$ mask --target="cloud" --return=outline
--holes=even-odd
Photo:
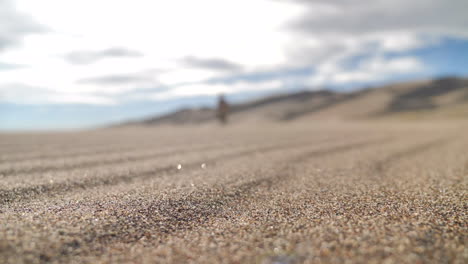
[[[47,31],[46,27],[33,20],[31,17],[18,11],[11,0],[0,0],[0,51],[4,51],[8,48],[14,47],[20,45],[23,38],[28,35],[33,34],[43,33]]]
[[[199,68],[218,71],[238,71],[242,69],[242,66],[233,62],[224,59],[216,58],[200,58],[191,56],[187,56],[189,57],[186,57],[181,60],[183,64],[190,67]]]
[[[143,53],[137,51],[119,47],[108,48],[108,49],[93,51],[89,50],[85,51],[74,51],[69,53],[64,56],[65,60],[73,64],[89,64],[94,63],[101,60],[111,58],[131,58],[142,57]]]
[[[465,14],[468,10],[465,0],[453,0],[449,1],[431,0],[421,0],[407,1],[403,0],[383,1],[376,1],[372,0],[362,1],[293,1],[303,4],[308,10],[300,17],[292,21],[289,25],[290,28],[299,32],[315,35],[320,34],[363,34],[378,33],[396,31],[410,31],[416,33],[453,34],[465,37],[468,37],[468,21]]]
[[[131,73],[118,73],[106,75],[89,77],[80,79],[75,82],[81,86],[85,86],[81,90],[94,95],[109,96],[118,101],[135,100],[135,98],[145,99],[145,94],[153,92],[157,90],[160,91],[167,88],[157,79],[157,75],[167,71],[166,70],[154,69],[149,69]]]
[[[84,104],[108,105],[115,104],[115,102],[112,98],[80,93],[62,93],[46,88],[33,86],[21,83],[0,84],[0,102],[6,102],[20,104],[61,104],[65,103]]]
[[[287,52],[289,63],[303,64],[312,63],[318,66],[325,62],[338,65],[351,58],[361,54],[374,55],[384,54],[390,52],[407,52],[432,45],[449,36],[468,39],[468,20],[466,16],[468,8],[464,0],[443,1],[435,0],[417,0],[411,1],[399,0],[379,1],[367,0],[339,0],[335,1],[317,0],[278,0],[276,1],[293,3],[303,7],[303,12],[285,24],[283,29],[291,34],[292,41],[287,47]]]
[[[345,67],[330,63],[325,63],[318,68],[316,73],[307,80],[307,83],[313,86],[327,85],[338,85],[354,83],[370,83],[387,79],[390,77],[394,78],[400,75],[413,74],[424,70],[424,66],[422,62],[416,58],[411,56],[386,59],[379,56],[373,56],[375,57],[368,58],[355,65]]]
[[[154,93],[161,97],[217,93],[219,91],[247,91],[280,85],[297,89],[316,85],[325,86],[350,82],[371,82],[404,74],[425,71],[420,62],[426,54],[417,53],[416,49],[425,48],[437,41],[438,37],[453,34],[464,37],[468,27],[465,17],[466,9],[460,0],[447,1],[423,0],[410,1],[396,0],[355,1],[351,0],[245,0],[231,1],[201,0],[193,3],[182,0],[166,1],[97,1],[87,0],[72,2],[50,0],[36,1],[22,1],[21,10],[27,11],[39,21],[44,22],[56,33],[35,37],[28,37],[20,49],[2,54],[3,69],[15,69],[14,63],[28,65],[26,69],[3,71],[1,83],[24,83],[29,85],[54,89],[58,93],[46,92],[56,99],[57,93],[103,97],[108,96],[111,100],[125,103],[130,98],[148,99],[145,95]],[[144,70],[154,67],[168,71],[148,73]],[[76,23],[85,17],[87,23]],[[54,3],[54,10],[45,7]],[[101,19],[104,12],[107,19]],[[391,52],[392,59],[386,57]]]
[[[235,94],[245,92],[263,91],[270,90],[278,89],[282,87],[282,82],[279,80],[269,80],[262,82],[257,82],[239,81],[230,84],[214,83],[203,82],[190,84],[186,84],[171,88],[172,89],[156,93],[152,95],[148,95],[147,99],[148,98],[154,100],[165,100],[175,98],[187,97],[196,96],[212,96],[217,95],[221,93],[226,94]]]
[[[310,64],[318,65],[323,62],[333,57],[346,51],[348,47],[344,41],[339,41],[335,39],[329,39],[323,38],[321,39],[309,38],[287,46],[285,50],[288,57],[288,62],[286,63],[295,67],[299,66],[312,65]]]
[[[413,51],[417,54],[417,49],[423,49],[443,42],[447,37],[451,37],[468,39],[468,21],[465,16],[468,9],[466,1],[458,0],[449,1],[425,0],[405,1],[401,0],[383,1],[339,0],[335,1],[317,0],[277,0],[281,2],[289,2],[303,7],[303,12],[285,24],[283,29],[290,34],[291,42],[286,46],[287,64],[298,67],[308,65],[316,69],[308,76],[297,76],[296,84],[302,83],[306,86],[325,86],[344,85],[348,83],[360,83],[364,85],[384,80],[398,80],[399,76],[416,76],[429,69],[421,61],[425,58],[411,56]],[[360,62],[349,65],[349,62],[360,56]],[[391,59],[385,58],[386,53],[396,55]]]
[[[139,74],[117,74],[113,75],[110,75],[94,77],[86,78],[78,80],[77,83],[84,84],[94,84],[106,86],[109,85],[115,85],[136,84],[150,82],[154,81],[154,79],[148,76],[143,76]]]
[[[315,69],[310,65],[295,67],[282,67],[263,70],[244,72],[246,73],[234,74],[214,78],[210,78],[203,81],[206,83],[213,84],[223,84],[227,85],[231,84],[235,84],[239,82],[256,83],[261,83],[266,82],[272,80],[286,80],[293,79],[299,76],[306,76],[311,74]]]
[[[27,67],[24,65],[18,64],[4,63],[0,62],[0,71],[4,71],[17,69]]]

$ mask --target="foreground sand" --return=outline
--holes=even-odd
[[[45,134],[0,134],[0,263],[83,263],[166,263],[466,263],[468,259],[468,215],[468,127],[457,124],[316,124],[271,125],[185,128],[145,128],[113,129],[89,132]]]

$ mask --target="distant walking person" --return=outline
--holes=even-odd
[[[219,120],[223,125],[227,123],[227,118],[229,107],[225,99],[223,94],[221,94],[218,99],[217,116]]]

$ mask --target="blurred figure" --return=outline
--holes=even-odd
[[[218,97],[217,116],[217,117],[221,123],[223,125],[227,123],[227,118],[229,107],[227,103],[223,94],[222,94]]]

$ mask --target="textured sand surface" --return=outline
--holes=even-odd
[[[0,263],[288,263],[468,263],[468,219],[468,126],[459,124],[371,124],[318,123],[314,124],[269,125],[221,127],[209,126],[194,128],[132,128],[70,133],[2,134],[0,140]]]

